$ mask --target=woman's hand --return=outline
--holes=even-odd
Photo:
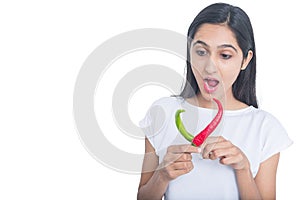
[[[217,137],[209,137],[201,147],[202,155],[204,159],[209,159],[214,160],[219,158],[220,159],[220,163],[226,165],[231,166],[233,169],[238,170],[249,170],[250,166],[249,161],[246,156],[239,148],[234,145],[228,140],[225,139],[221,136]]]
[[[199,148],[193,146],[189,144],[185,145],[173,145],[168,147],[167,152],[163,160],[163,161],[159,167],[160,174],[162,178],[166,181],[170,181],[182,175],[190,172],[193,168],[192,157],[191,153],[199,153]]]

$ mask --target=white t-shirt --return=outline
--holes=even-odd
[[[285,130],[277,119],[270,114],[262,110],[250,106],[243,109],[231,111],[224,111],[222,121],[212,135],[217,136],[222,136],[230,141],[244,152],[250,163],[253,176],[254,178],[258,171],[260,163],[286,148],[292,143]],[[161,163],[168,146],[176,144],[185,144],[189,143],[177,130],[175,122],[175,114],[178,109],[185,109],[185,113],[181,113],[182,120],[188,132],[195,135],[205,128],[216,114],[218,109],[210,109],[198,107],[190,104],[180,97],[167,97],[157,100],[153,104],[140,124],[150,142],[155,149],[156,153],[159,157],[159,162]],[[193,158],[194,169],[189,173],[181,176],[170,182],[164,198],[170,200],[179,199],[239,199],[239,195],[234,171],[231,167],[220,164],[218,159],[214,161],[202,158],[200,154],[192,154]]]

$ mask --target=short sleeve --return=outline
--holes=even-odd
[[[265,121],[263,124],[263,128],[262,130],[264,135],[262,145],[261,163],[262,162],[266,160],[272,156],[282,151],[291,145],[293,142],[289,137],[285,129],[282,125],[276,118],[269,114],[267,114]]]
[[[174,115],[176,110],[180,104],[180,99],[173,97],[164,97],[154,102],[151,106],[147,112],[145,116],[139,123],[139,125],[146,137],[154,148],[157,155],[164,154],[166,149],[172,142],[176,137],[177,133],[174,121]]]
[[[166,116],[163,107],[159,105],[155,104],[153,104],[149,109],[146,114],[144,118],[139,122],[139,125],[146,137],[152,145],[153,147],[157,147],[158,144],[157,144],[159,136],[163,134],[162,131],[163,128],[166,124]]]

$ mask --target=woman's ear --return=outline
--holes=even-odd
[[[247,67],[253,56],[253,54],[252,50],[249,50],[246,58],[244,58],[242,63],[241,70],[245,70]]]

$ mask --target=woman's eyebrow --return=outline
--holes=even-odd
[[[194,42],[192,46],[195,46],[197,44],[201,44],[207,47],[209,47],[209,45],[204,42],[200,40],[198,40]]]
[[[237,50],[233,45],[229,44],[221,44],[223,45],[219,45],[218,48],[229,48],[227,47],[232,48],[236,53],[237,51]],[[206,47],[209,47],[209,45],[203,41],[199,40],[196,41],[191,45],[194,46],[197,44],[201,44]]]
[[[220,48],[229,48],[227,47],[232,48],[236,53],[237,51],[237,50],[233,45],[229,44],[224,44],[217,47]]]

